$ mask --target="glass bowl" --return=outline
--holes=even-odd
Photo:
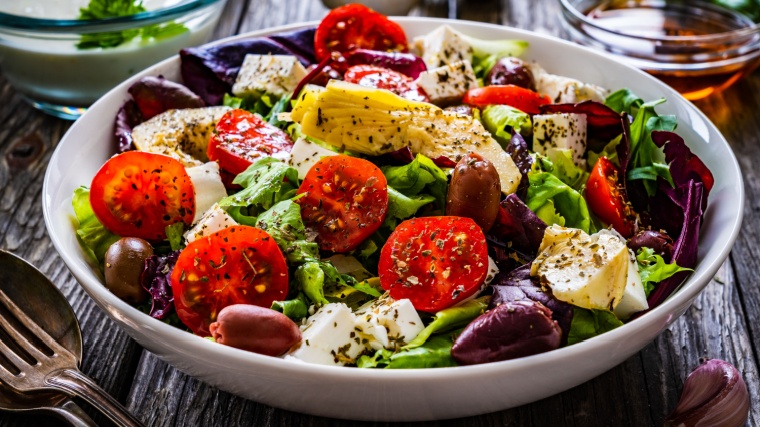
[[[699,1],[653,0],[560,0],[564,27],[573,41],[617,55],[624,61],[661,79],[690,100],[700,99],[726,88],[754,69],[760,62],[760,27],[742,14],[711,4]]]
[[[85,20],[73,19],[45,19],[14,15],[0,12],[0,69],[7,80],[35,107],[50,114],[67,119],[76,119],[98,98],[122,81],[145,68],[176,53],[183,48],[208,42],[227,0],[183,0],[168,7],[116,18]],[[126,42],[110,47],[121,36],[139,34]]]

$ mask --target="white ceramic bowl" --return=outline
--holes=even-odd
[[[127,97],[127,88],[141,76],[162,74],[171,79],[179,79],[179,59],[175,57],[150,68],[110,91],[74,124],[59,144],[50,162],[43,186],[43,208],[47,227],[54,245],[73,274],[99,306],[140,344],[182,371],[229,392],[280,408],[322,416],[368,420],[422,420],[454,418],[496,411],[532,402],[568,389],[603,373],[638,352],[684,312],[717,271],[729,253],[740,227],[744,197],[741,175],[737,162],[726,141],[711,122],[689,102],[653,77],[597,52],[557,39],[494,25],[436,19],[402,18],[397,20],[411,37],[427,33],[445,23],[469,35],[486,39],[516,38],[530,41],[531,47],[525,56],[537,61],[549,71],[614,89],[628,87],[646,100],[666,97],[668,102],[657,109],[660,113],[678,115],[680,133],[694,152],[705,161],[714,174],[715,183],[703,222],[698,266],[685,285],[666,302],[649,313],[617,329],[573,346],[521,359],[474,366],[419,370],[367,370],[306,364],[258,355],[216,344],[153,319],[120,300],[106,289],[99,274],[87,261],[76,240],[72,222],[71,194],[76,187],[89,184],[99,167],[113,154],[112,125],[117,109]],[[238,37],[251,37],[300,28],[312,23],[275,28]]]

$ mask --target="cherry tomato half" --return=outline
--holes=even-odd
[[[335,51],[343,53],[360,48],[382,51],[399,51],[404,52],[408,51],[406,35],[401,27],[384,16],[363,5],[357,4],[349,4],[334,9],[322,20],[315,33],[315,48],[316,60],[321,61],[329,56]]]
[[[511,106],[531,115],[539,114],[539,107],[542,105],[550,104],[552,100],[547,96],[543,96],[534,91],[513,85],[494,85],[471,89],[465,94],[462,103],[483,109],[489,105],[506,105]]]
[[[619,179],[619,173],[616,167],[605,157],[601,157],[594,166],[587,181],[585,192],[585,197],[591,211],[604,222],[610,225],[625,238],[630,238],[634,233],[635,215],[630,205],[626,200]]]
[[[388,207],[387,181],[381,170],[372,163],[366,160],[344,155],[337,155],[322,158],[307,173],[298,191],[298,195],[303,194],[297,201],[301,206],[301,213],[305,224],[315,230],[318,234],[317,242],[322,250],[337,252],[350,252],[378,229],[385,219]]]
[[[481,228],[470,218],[447,216],[442,217],[423,217],[411,219],[403,222],[395,229],[382,249],[378,269],[381,285],[395,299],[409,298],[417,310],[428,312],[436,312],[452,305],[476,293],[486,278],[488,267],[488,257],[486,240]]]
[[[220,168],[234,175],[241,173],[257,160],[264,157],[284,158],[292,149],[294,143],[284,131],[266,122],[254,114],[241,109],[235,109],[226,113],[217,124],[216,129],[209,142],[207,153],[210,160],[218,161]]]
[[[193,241],[181,252],[171,276],[171,284],[175,299],[175,307],[180,320],[197,335],[209,336],[209,325],[215,321],[218,314],[225,307],[235,304],[251,304],[269,308],[273,301],[286,299],[288,291],[288,269],[284,256],[272,237],[263,230],[248,226],[233,226]]]
[[[90,202],[95,215],[108,230],[117,235],[127,237],[136,237],[155,242],[166,238],[165,227],[181,221],[190,226],[194,217],[195,209],[194,187],[183,165],[178,161],[168,156],[140,151],[128,151],[111,158],[103,165],[92,180],[90,192]]]
[[[388,90],[404,98],[416,101],[427,102],[430,100],[425,93],[415,84],[414,79],[396,71],[381,67],[370,65],[358,65],[349,68],[344,75],[344,80],[351,83],[355,83],[364,86]]]

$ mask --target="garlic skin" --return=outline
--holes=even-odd
[[[738,370],[730,363],[716,359],[702,359],[701,364],[690,373],[685,382],[681,397],[676,408],[664,421],[664,427],[743,427],[748,419],[750,403],[747,387]]]

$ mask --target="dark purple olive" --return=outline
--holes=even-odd
[[[549,351],[560,347],[561,331],[556,321],[551,319],[552,312],[542,304],[534,301],[516,301],[502,304],[478,317],[466,327],[456,340],[451,350],[452,357],[461,365],[472,365],[513,359]]]
[[[105,255],[105,265],[104,272],[106,287],[115,295],[125,301],[134,304],[140,303],[146,300],[149,295],[140,282],[140,277],[144,269],[146,259],[153,255],[153,247],[146,241],[140,238],[126,237],[120,239],[110,246]]]
[[[535,91],[536,89],[534,77],[532,72],[520,58],[506,57],[498,60],[485,78],[485,85],[508,85],[510,84]]]
[[[452,216],[458,216],[471,218],[482,228],[484,233],[488,232],[493,225],[498,214],[501,194],[500,178],[493,164],[489,161],[476,153],[469,153],[460,159],[454,169],[446,200],[446,214]]]
[[[459,115],[463,115],[472,117],[474,116],[474,112],[471,106],[466,105],[462,105],[450,106],[445,108],[444,110],[453,112]]]
[[[647,247],[653,249],[655,253],[663,257],[666,262],[670,261],[672,254],[674,242],[670,236],[664,232],[649,230],[645,230],[639,232],[630,239],[629,243],[629,247],[635,252],[643,247]]]
[[[244,350],[271,356],[280,356],[301,340],[301,333],[297,325],[289,318],[283,314],[271,309],[248,304],[234,304],[226,307],[220,311],[216,321],[209,326],[210,334],[218,343]]]

